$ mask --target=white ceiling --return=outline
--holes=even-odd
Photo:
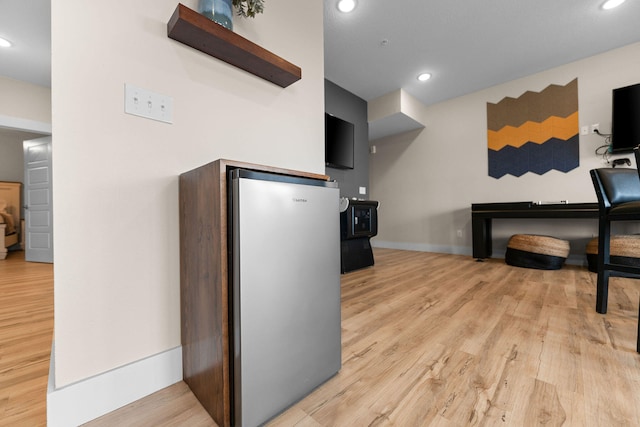
[[[640,0],[628,0],[617,9],[606,11],[601,10],[602,0],[361,0],[352,14],[343,14],[336,9],[336,0],[324,0],[325,78],[368,101],[401,88],[426,105],[435,103],[548,69],[618,47],[640,41]],[[51,85],[51,41],[50,0],[0,0],[0,36],[12,41],[16,48],[0,50],[0,75],[45,86]],[[433,73],[432,79],[424,83],[417,82],[416,75],[424,71]],[[265,13],[269,13],[267,1]]]
[[[7,39],[14,44],[10,49],[0,49],[0,75],[48,87],[51,87],[51,10],[50,6],[51,0],[0,0],[0,37]]]
[[[337,11],[336,0],[324,0],[325,78],[368,101],[402,88],[426,105],[470,93],[626,45],[640,41],[640,0],[628,0],[616,9],[605,11],[601,9],[604,0],[361,0],[350,15]],[[422,71],[433,73],[431,80],[420,84],[415,77]]]

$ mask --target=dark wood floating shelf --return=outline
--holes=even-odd
[[[254,43],[212,21],[195,11],[179,3],[167,25],[168,37],[226,62],[280,86],[284,88],[301,79],[301,69],[287,61]]]

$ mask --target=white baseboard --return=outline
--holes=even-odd
[[[470,247],[435,245],[416,243],[394,242],[376,240],[372,240],[371,245],[375,247],[391,249],[408,250],[426,252],[430,252],[451,254],[472,256],[472,247]],[[570,253],[565,263],[570,265],[587,266],[586,255],[584,254],[574,254]],[[506,247],[494,247],[492,252],[494,257],[503,258],[506,251]]]
[[[172,349],[129,364],[104,373],[58,389],[54,388],[54,357],[52,351],[47,400],[47,427],[66,427],[77,426],[97,418],[182,380],[182,347]]]

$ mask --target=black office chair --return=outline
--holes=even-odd
[[[610,249],[611,223],[618,221],[640,221],[640,181],[638,169],[618,168],[601,168],[591,170],[590,173],[599,203],[599,232],[598,239],[596,311],[604,314],[607,310],[609,277],[614,276],[640,277],[640,267],[635,266],[612,263],[610,259]],[[640,322],[638,322],[638,331],[637,351],[640,352]],[[640,153],[636,150],[635,155],[640,161]]]

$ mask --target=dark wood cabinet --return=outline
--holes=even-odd
[[[179,184],[180,264],[181,327],[184,380],[217,424],[222,427],[230,426],[232,422],[231,406],[232,366],[230,310],[229,268],[227,226],[227,172],[233,169],[240,168],[315,179],[327,180],[328,176],[220,159],[180,175]]]

